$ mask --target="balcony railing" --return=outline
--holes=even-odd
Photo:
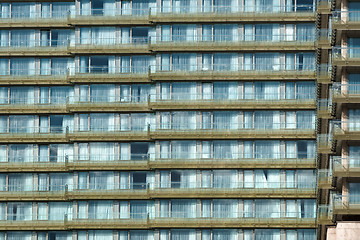
[[[331,158],[333,165],[333,169],[334,175],[341,177],[357,177],[360,172],[360,157],[352,156],[354,157],[344,156],[332,156]]]
[[[206,13],[227,14],[236,13],[251,14],[282,13],[297,12],[301,13],[314,11],[314,7],[312,4],[304,5],[294,5],[284,5],[252,6],[219,6],[215,5],[209,6],[191,6],[175,7],[177,6],[169,7],[151,8],[151,15],[172,14],[187,14]]]
[[[9,171],[9,169],[15,169],[18,171],[56,171],[79,170],[98,170],[99,166],[103,170],[135,170],[150,170],[154,168],[164,169],[175,168],[184,168],[189,169],[194,168],[198,169],[215,168],[251,168],[283,168],[285,167],[311,169],[316,168],[315,153],[303,153],[299,153],[279,154],[275,153],[271,154],[260,153],[248,154],[215,154],[211,153],[195,154],[178,154],[161,153],[151,154],[119,154],[113,155],[109,154],[101,155],[94,154],[88,155],[69,155],[43,156],[21,156],[23,157],[3,156],[0,159],[0,171]]]
[[[232,63],[226,64],[208,64],[198,65],[188,63],[190,64],[183,64],[179,65],[173,64],[170,65],[162,64],[157,65],[155,69],[156,72],[190,72],[199,71],[203,72],[210,71],[219,72],[224,71],[228,72],[237,71],[257,71],[263,72],[261,71],[269,72],[276,71],[274,72],[281,71],[315,71],[315,64],[293,64],[295,65],[287,64],[230,64]]]
[[[347,60],[355,62],[360,60],[360,47],[333,47],[333,52],[332,50],[333,56],[333,61],[338,61],[334,63],[337,65],[342,64],[337,62]]]
[[[357,23],[360,21],[360,11],[355,11],[349,10],[351,11],[333,11],[332,14],[332,22],[336,24],[340,24]]]
[[[333,1],[329,0],[319,0],[317,3],[317,11],[323,14],[331,14],[331,2]]]
[[[319,188],[326,189],[331,189],[332,187],[333,178],[332,171],[327,169],[319,169],[318,172],[318,184]]]
[[[342,135],[346,133],[352,133],[356,134],[360,133],[360,121],[358,120],[341,120],[337,121],[332,121],[332,123],[334,131],[334,135]]]
[[[331,34],[332,34],[331,30],[327,29],[319,29],[317,32],[317,45],[323,47],[321,48],[326,48],[330,49],[331,47],[331,38],[332,38]]]
[[[330,100],[326,99],[318,99],[317,104],[317,110],[318,118],[323,118],[327,119],[331,118],[333,110],[333,106],[331,98]]]
[[[333,152],[333,138],[332,134],[317,134],[317,149],[318,153],[322,153],[324,154],[328,153],[328,154]]]
[[[329,84],[331,83],[332,75],[332,66],[330,65],[324,64],[320,64],[318,68],[317,69],[317,74],[316,72],[317,78],[318,83],[325,84]]]
[[[333,218],[333,206],[331,205],[320,205],[317,207],[318,211],[318,223],[323,224],[332,224]]]
[[[61,185],[28,185],[24,184],[20,185],[5,185],[0,188],[0,199],[4,201],[15,201],[19,199],[34,200],[32,201],[41,200],[45,197],[49,200],[55,200],[96,199],[142,199],[165,198],[215,198],[238,197],[240,193],[245,198],[259,198],[263,197],[280,198],[285,198],[289,197],[294,198],[312,198],[316,197],[315,182],[305,183],[287,182],[229,182],[225,184],[192,182],[171,182],[171,183],[155,182],[146,183],[116,184],[109,184],[105,183],[99,184],[79,184],[75,185],[71,184]]]
[[[15,215],[9,214],[6,216],[6,220],[0,220],[0,230],[10,230],[10,226],[14,226],[19,227],[15,224],[23,224],[22,229],[27,230],[31,227],[37,230],[43,225],[45,226],[58,223],[60,227],[66,224],[66,229],[81,229],[85,226],[89,228],[106,229],[110,227],[116,229],[128,229],[129,224],[136,229],[148,229],[149,226],[162,228],[167,227],[182,228],[199,227],[206,228],[213,225],[219,227],[226,228],[226,226],[231,228],[242,227],[260,226],[264,227],[269,226],[274,227],[278,226],[287,227],[315,227],[316,218],[312,217],[312,213],[294,212],[230,212],[216,212],[210,215],[198,216],[195,214],[187,212],[172,212],[167,216],[153,216],[147,213],[123,213],[119,215],[115,213],[97,213],[96,216],[91,214],[83,216],[73,216],[67,215],[63,217],[59,216],[49,216],[45,215],[31,216],[26,217],[19,214]]]
[[[360,101],[360,84],[342,84],[338,82],[334,82],[332,86],[333,86],[332,90],[334,101],[341,102],[349,102],[356,103]]]
[[[257,107],[275,108],[279,107],[284,108],[288,107],[292,108],[295,104],[300,108],[304,107],[307,108],[313,108],[315,104],[314,95],[311,92],[303,94],[295,94],[288,98],[277,93],[275,94],[251,94],[247,95],[229,94],[208,94],[174,93],[170,93],[167,95],[162,95],[158,94],[149,96],[149,103],[152,109],[178,109],[182,107],[189,109],[195,109],[202,108],[211,109],[220,104],[223,108],[232,109],[247,109]]]
[[[355,215],[359,215],[360,213],[360,195],[358,194],[352,194],[344,195],[336,194],[338,195],[334,195],[333,201],[334,207],[334,213],[337,214]]]

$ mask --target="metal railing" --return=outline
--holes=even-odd
[[[180,42],[215,42],[213,43],[220,42],[241,42],[245,43],[254,44],[254,42],[265,42],[268,44],[279,42],[315,42],[315,35],[310,36],[291,34],[272,34],[268,35],[256,34],[233,34],[225,35],[213,34],[211,35],[204,35],[200,36],[194,35],[190,36],[184,35],[163,35],[156,37],[151,37],[150,42],[159,44],[164,43],[170,43],[174,45],[178,44]]]
[[[335,120],[331,122],[331,123],[333,127],[335,135],[336,134],[341,134],[345,132],[356,132],[360,131],[360,120]]]
[[[29,221],[40,220],[52,221],[57,220],[78,221],[105,220],[118,220],[120,221],[128,219],[152,219],[157,220],[166,219],[171,222],[177,219],[193,219],[195,218],[199,221],[204,221],[214,219],[235,220],[257,218],[260,220],[264,220],[275,221],[275,219],[287,219],[296,220],[300,222],[303,221],[315,220],[315,212],[293,211],[216,211],[199,213],[191,211],[156,211],[151,209],[145,210],[150,206],[144,206],[145,212],[132,212],[127,210],[126,212],[118,212],[111,210],[109,212],[85,212],[76,214],[71,212],[67,213],[67,209],[60,209],[56,215],[46,214],[47,215],[34,213],[32,214],[5,214],[4,216],[0,216],[0,222],[19,221]],[[31,213],[30,209],[27,210]],[[111,209],[114,207],[110,206]]]
[[[333,95],[336,96],[347,96],[356,95],[360,95],[360,84],[352,84],[346,83],[348,84],[343,84],[339,82],[334,82],[332,86]]]
[[[360,155],[359,157],[355,156],[331,156],[331,158],[333,165],[333,170],[340,171],[349,171],[352,169],[360,168]]]
[[[333,60],[336,59],[341,59],[339,60],[345,59],[360,58],[360,47],[333,47],[332,56],[333,56]]]
[[[121,162],[128,163],[128,161],[142,161],[179,162],[186,161],[191,162],[210,163],[215,161],[233,163],[246,162],[250,163],[259,161],[260,162],[278,164],[291,164],[295,163],[299,164],[304,163],[315,163],[315,152],[310,152],[272,153],[267,154],[262,152],[246,154],[248,153],[204,153],[200,154],[194,153],[175,153],[163,152],[165,153],[145,154],[136,154],[132,153],[126,154],[95,154],[93,153],[84,155],[80,154],[53,155],[37,156],[16,156],[17,154],[12,152],[10,156],[0,156],[0,164],[33,163],[45,164],[51,166],[52,163],[95,163],[104,164],[107,162],[114,162],[120,164]]]
[[[44,192],[48,191],[53,192],[63,191],[67,192],[96,191],[109,191],[136,190],[157,189],[158,191],[171,189],[173,192],[180,189],[192,191],[203,190],[222,191],[226,190],[230,192],[235,190],[248,190],[251,192],[263,192],[269,189],[269,191],[275,191],[296,190],[298,193],[311,191],[315,190],[316,184],[315,182],[285,182],[287,181],[279,182],[230,182],[216,182],[214,179],[213,182],[187,181],[154,182],[134,183],[121,183],[109,184],[104,179],[104,182],[94,184],[90,183],[80,184],[82,183],[74,184],[53,184],[37,185],[24,183],[13,185],[7,184],[0,187],[0,192]],[[50,184],[52,180],[50,177]]]
[[[309,93],[298,93],[288,94],[291,96],[285,96],[285,94],[277,93],[272,94],[268,93],[253,93],[247,94],[249,93],[240,94],[234,93],[236,94],[215,93],[211,94],[199,93],[198,94],[185,92],[183,93],[156,94],[150,94],[149,98],[151,102],[165,102],[190,101],[193,103],[198,101],[216,103],[216,101],[240,101],[242,102],[262,100],[265,101],[283,101],[285,102],[289,100],[295,100],[300,102],[304,101],[313,100],[315,99],[315,93],[307,92]]]
[[[355,11],[352,10],[348,11],[333,11],[332,14],[332,22],[335,23],[340,23],[345,24],[351,22],[359,22],[360,20],[360,11]]]
[[[296,64],[292,65],[288,64],[230,64],[232,63],[224,64],[206,64],[200,65],[188,63],[179,65],[175,64],[168,65],[162,64],[156,65],[156,72],[194,72],[198,71],[203,72],[209,71],[218,72],[225,71],[229,72],[246,71],[264,71],[269,72],[274,71],[272,72],[285,71],[315,71],[315,64]]]

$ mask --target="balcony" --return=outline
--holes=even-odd
[[[149,37],[129,37],[128,39],[106,38],[96,38],[92,39],[86,38],[81,38],[74,44],[70,44],[67,50],[73,54],[110,54],[108,53],[115,54],[147,54],[151,53],[149,45]]]
[[[343,140],[347,141],[352,140],[359,140],[360,138],[360,121],[356,120],[345,120],[343,121],[339,120],[341,121],[334,121],[332,122],[333,126],[333,133],[334,139],[339,140]]]
[[[75,83],[136,83],[150,83],[149,72],[149,67],[126,67],[120,68],[105,66],[104,67],[90,66],[91,67],[80,68],[79,70],[75,69],[68,70],[74,74],[68,74],[67,78],[70,82]]]
[[[333,11],[332,14],[332,29],[340,30],[360,30],[360,11]]]
[[[317,70],[316,75],[317,83],[322,84],[331,84],[332,82],[332,77],[333,73],[332,68],[330,65],[324,64],[320,64]]]
[[[331,15],[332,14],[331,9],[332,11],[331,0],[321,0],[317,2],[317,12],[321,14]]]
[[[69,56],[71,55],[68,49],[68,41],[46,40],[38,40],[20,41],[12,40],[8,42],[2,41],[2,44],[0,48],[0,56],[8,56],[6,57],[13,56]]]
[[[360,157],[348,157],[336,156],[332,156],[331,161],[332,159],[333,167],[333,172],[334,176],[339,177],[359,177],[360,175]]]
[[[206,94],[176,94],[172,93],[171,96],[150,95],[149,107],[153,110],[169,110],[178,109],[191,110],[202,109],[206,110],[227,109],[240,109],[238,110],[247,109],[315,109],[316,107],[314,96],[311,96],[311,93],[300,95],[302,94],[297,94],[291,99],[284,99],[284,95],[280,97],[280,94],[266,94],[246,96],[238,96],[237,94],[234,96]]]
[[[0,133],[0,142],[5,143],[21,143],[25,142],[38,143],[64,143],[68,141],[66,131],[63,127],[49,127],[45,128],[39,127],[18,127],[16,128],[12,128],[2,129]]]
[[[318,153],[323,154],[330,154],[334,152],[334,145],[333,138],[332,134],[317,134],[317,149]]]
[[[11,114],[41,114],[56,113],[54,114],[64,113],[62,114],[77,112],[139,112],[137,111],[145,112],[149,112],[150,110],[147,97],[124,97],[122,98],[113,96],[103,97],[72,97],[46,98],[27,98],[23,99],[17,98],[0,98],[0,113]]]
[[[332,59],[333,65],[337,65],[337,71],[341,71],[341,67],[355,67],[360,66],[360,48],[358,47],[333,47],[333,49],[332,54],[333,52]]]
[[[360,215],[360,196],[355,194],[351,194],[347,195],[334,195],[334,200],[333,198],[334,206],[334,214],[341,215]]]
[[[205,23],[209,22],[223,23],[250,22],[280,22],[292,21],[312,22],[316,21],[315,13],[312,5],[282,6],[236,6],[217,6],[207,6],[206,7],[200,6],[172,7],[152,8],[149,17],[150,21],[156,23],[166,23],[170,22],[175,23],[196,23],[201,22]]]
[[[318,102],[317,114],[318,118],[327,119],[333,118],[332,117],[333,109],[333,105],[331,100],[325,99],[319,99]]]
[[[80,188],[76,185],[65,185],[43,186],[32,185],[2,186],[0,190],[0,201],[43,201],[45,200],[50,201],[87,200],[107,200],[114,199],[131,200],[142,199],[144,200],[158,198],[162,199],[175,198],[206,198],[210,199],[215,198],[316,198],[316,189],[314,184],[302,184],[305,186],[295,186],[295,183],[275,182],[255,183],[230,183],[229,187],[219,186],[205,187],[196,182],[171,182],[172,187],[164,187],[162,183],[147,183],[132,184],[129,186],[102,184],[86,186]]]
[[[151,51],[156,52],[164,52],[187,51],[191,52],[206,51],[285,51],[291,51],[295,50],[302,51],[315,51],[315,38],[311,36],[299,36],[282,34],[282,35],[252,35],[220,35],[198,36],[173,36],[167,35],[155,38],[151,38],[150,47]]]
[[[360,84],[342,84],[338,82],[336,82],[331,86],[333,86],[332,90],[332,94],[333,102],[336,102],[338,106],[336,107],[340,110],[343,104],[359,104],[360,102]]]
[[[71,155],[61,156],[33,156],[13,158],[2,158],[0,162],[0,172],[55,172],[100,170],[104,171],[117,170],[142,170],[165,169],[208,169],[212,168],[217,169],[224,169],[243,168],[247,169],[260,168],[268,168],[272,169],[285,168],[293,168],[312,169],[316,168],[316,160],[310,156],[291,156],[285,157],[285,154],[272,154],[268,156],[263,154],[259,156],[244,156],[243,154],[232,156],[208,156],[205,154],[197,154],[189,156],[172,156],[172,158],[166,158],[158,156],[153,157],[147,154],[132,154],[126,157],[117,155],[109,156],[98,156],[94,155],[88,156]]]
[[[67,138],[70,142],[77,141],[148,141],[152,139],[149,136],[149,131],[147,128],[141,129],[125,129],[123,130],[118,127],[120,126],[109,126],[105,127],[100,127],[89,129],[83,129],[71,130],[65,134]]]
[[[147,96],[144,97],[140,96],[123,97],[121,98],[118,96],[111,96],[91,97],[85,96],[87,97],[69,97],[69,98],[66,104],[66,108],[68,112],[140,112],[147,112],[151,111],[151,107],[149,105]]]
[[[278,124],[269,124],[271,125],[261,124],[254,127],[243,124],[239,126],[217,126],[215,125],[211,128],[196,128],[196,126],[189,126],[169,128],[165,127],[153,129],[150,130],[150,138],[158,140],[167,139],[237,139],[282,139],[286,138],[293,139],[295,138],[300,139],[311,139],[316,137],[315,129],[304,129],[296,128],[296,126],[288,126],[285,129],[285,124],[282,123]]]
[[[331,39],[332,41],[331,31],[327,29],[319,29],[317,33],[317,41],[316,43],[318,48],[325,49],[331,49]]]
[[[0,164],[0,172],[59,172],[74,171],[109,170],[152,170],[149,166],[149,155],[145,154],[131,154],[130,156],[108,155],[105,156],[101,155],[67,155],[45,156],[39,156],[7,157],[1,159]]]
[[[317,219],[319,224],[324,225],[332,225],[333,223],[333,206],[331,205],[319,205],[318,208],[318,219]]]
[[[156,70],[150,74],[151,80],[159,81],[163,80],[184,81],[189,80],[191,81],[204,80],[208,81],[213,80],[223,80],[227,81],[234,80],[238,81],[239,80],[315,80],[315,73],[314,66],[307,65],[305,66],[299,65],[295,70],[295,66],[287,66],[279,64],[273,65],[257,65],[253,64],[247,65],[216,64],[211,66],[185,65],[178,66],[174,65],[169,66],[163,65],[156,66]]]
[[[55,102],[50,102],[48,98],[44,99],[40,98],[35,99],[33,98],[22,99],[16,98],[0,98],[0,113],[7,114],[37,114],[60,113],[69,113],[65,102],[61,101],[56,101],[59,99],[51,99]]]
[[[7,216],[9,220],[0,220],[0,230],[49,230],[70,230],[93,229],[129,229],[129,225],[133,229],[173,228],[255,228],[265,228],[269,227],[274,228],[316,228],[316,219],[312,217],[302,218],[297,218],[295,213],[287,213],[295,216],[289,217],[281,216],[286,213],[258,213],[255,217],[253,212],[249,213],[227,213],[219,213],[220,216],[198,217],[184,216],[190,213],[180,213],[173,212],[174,216],[164,217],[154,217],[144,213],[139,214],[131,213],[131,218],[124,216],[120,218],[118,217],[106,216],[102,217],[100,213],[96,217],[99,219],[87,218],[80,218],[69,216],[65,216],[63,220],[10,220],[12,216]]]
[[[68,77],[69,72],[65,69],[58,69],[54,68],[50,69],[22,69],[15,68],[11,69],[4,69],[0,71],[0,84],[9,85],[66,85],[70,84]]]
[[[73,13],[70,14],[68,18],[68,23],[71,25],[117,25],[121,22],[121,25],[149,25],[153,24],[149,20],[149,14],[150,8],[138,9],[134,9],[128,8],[130,9],[81,9],[83,10],[78,9]]]
[[[149,161],[149,165],[150,169],[169,169],[173,168],[196,169],[203,169],[220,168],[224,169],[243,168],[247,169],[258,168],[269,168],[273,169],[282,168],[298,168],[311,169],[316,168],[316,163],[315,158],[304,156],[285,157],[284,154],[279,155],[277,154],[268,155],[260,154],[260,156],[246,156],[242,155],[220,156],[209,156],[199,154],[195,154],[195,156],[172,156],[172,158],[161,157],[155,157],[155,159]]]
[[[318,172],[318,188],[323,189],[332,189],[333,184],[333,178],[332,171],[327,169],[319,169]]]
[[[16,128],[3,129],[0,133],[0,142],[5,143],[17,143],[21,142],[30,143],[66,143],[76,141],[130,141],[134,140],[141,141],[146,141],[150,140],[149,135],[149,131],[146,129],[130,129],[122,130],[117,126],[108,126],[106,127],[101,127],[89,129],[69,129],[69,127],[28,127],[24,128],[20,127]]]
[[[39,11],[29,12],[5,12],[1,14],[0,23],[0,28],[15,28],[17,27],[22,28],[27,27],[36,28],[40,27],[55,28],[70,27],[68,20],[69,12],[63,11],[58,11],[60,12],[54,11],[51,12],[47,11],[43,11]]]

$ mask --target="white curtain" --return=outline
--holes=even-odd
[[[192,200],[182,199],[177,200],[173,199],[172,201],[171,199],[171,217],[176,218],[195,218],[196,216],[196,200]]]

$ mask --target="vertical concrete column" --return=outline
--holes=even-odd
[[[347,207],[349,207],[349,194],[348,183],[347,178],[343,178],[342,185],[342,191],[341,189],[342,197],[342,203],[343,207],[349,208]]]
[[[343,96],[347,96],[348,94],[348,81],[346,71],[345,69],[342,69],[341,76],[341,95]]]
[[[348,151],[348,147],[346,142],[343,142],[341,148],[341,163],[342,169],[346,170],[347,171],[349,170],[349,166]]]
[[[341,1],[341,6],[340,4],[341,10],[341,22],[344,23],[348,22],[348,1]]]
[[[347,36],[345,32],[343,32],[341,36],[341,58],[343,59],[347,59],[349,56],[347,46],[348,48],[348,40]]]
[[[349,122],[348,110],[347,108],[343,108],[341,114],[341,125],[342,131],[349,131],[349,124],[348,120]]]

